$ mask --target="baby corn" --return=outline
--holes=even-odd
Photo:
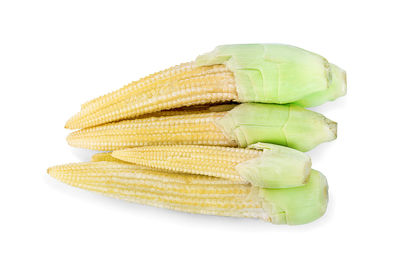
[[[71,146],[103,151],[110,151],[132,147],[154,145],[173,145],[177,144],[194,145],[212,145],[217,146],[244,147],[259,142],[271,143],[286,146],[302,151],[307,151],[324,142],[334,140],[336,136],[336,123],[318,113],[293,105],[282,105],[246,103],[248,104],[216,106],[194,110],[172,111],[159,112],[145,118],[115,122],[73,132],[67,137],[67,141]]]
[[[345,72],[336,66],[329,63],[322,57],[307,51],[292,46],[273,44],[252,44],[250,45],[232,45],[220,46],[210,53],[198,57],[196,61],[182,64],[149,76],[125,86],[118,90],[90,101],[82,105],[81,111],[70,119],[66,124],[66,128],[75,129],[85,128],[120,120],[136,117],[154,112],[186,106],[226,102],[235,102],[286,103],[296,103],[302,106],[314,106],[336,98],[345,94],[346,90],[346,83]]]
[[[86,163],[69,164],[50,168],[48,172],[51,176],[70,185],[89,190],[102,193],[109,196],[149,205],[193,213],[199,213],[228,216],[267,218],[267,216],[261,207],[261,202],[249,197],[251,190],[251,185],[239,185],[230,180],[195,175],[170,173],[152,170],[136,166],[111,162],[90,162]]]
[[[249,185],[235,183],[231,180],[204,176],[163,172],[128,164],[102,161],[96,162],[78,163],[52,167],[48,169],[48,173],[55,178],[70,185],[104,194],[108,196],[148,205],[192,213],[241,217],[259,218],[277,224],[302,224],[310,222],[322,216],[326,210],[327,196],[327,187],[326,180],[323,175],[316,171],[312,171],[310,178],[306,185],[301,187],[282,189],[263,189],[253,188]]]
[[[67,141],[71,146],[109,152],[99,153],[92,156],[92,161],[55,166],[48,169],[48,174],[57,179],[70,185],[128,201],[190,213],[240,217],[258,218],[276,224],[304,224],[316,220],[326,212],[328,198],[328,186],[325,176],[311,168],[311,159],[305,152],[324,142],[337,139],[337,124],[318,113],[304,109],[331,101],[346,94],[346,72],[321,56],[293,46],[278,44],[219,45],[211,52],[198,56],[195,61],[184,63],[159,72],[133,82],[115,91],[84,103],[79,112],[68,120],[65,127],[78,130],[68,134]]]
[[[223,178],[232,180],[238,183],[250,183],[256,186],[272,188],[282,188],[299,186],[304,185],[309,176],[311,168],[311,160],[309,156],[301,152],[289,148],[276,145],[262,143],[258,143],[245,149],[241,148],[234,148],[211,146],[181,145],[169,146],[157,146],[139,147],[112,152],[112,156],[120,160],[147,167],[175,172],[197,174]]]
[[[124,163],[124,162],[112,156],[110,152],[105,152],[103,153],[97,153],[93,155],[92,154],[91,161],[94,162],[106,161],[109,162],[115,162]]]
[[[187,106],[228,101],[238,101],[233,74],[222,65],[216,65],[209,67],[196,67],[194,63],[186,63],[152,75],[132,83],[116,91],[89,102],[83,105],[81,111],[67,122],[66,128],[74,129],[94,126],[123,119],[137,117],[142,115],[164,110]]]

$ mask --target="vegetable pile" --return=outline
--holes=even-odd
[[[276,44],[220,45],[211,52],[200,56],[194,61],[175,66],[133,82],[118,90],[92,100],[82,105],[81,111],[68,120],[65,127],[76,130],[67,137],[67,141],[71,146],[109,152],[96,153],[90,162],[75,163],[51,167],[47,170],[51,176],[70,185],[133,202],[193,213],[240,217],[260,218],[275,224],[297,225],[314,221],[325,213],[328,200],[328,187],[325,175],[311,168],[311,159],[305,152],[324,142],[336,139],[336,123],[320,114],[303,108],[320,105],[346,94],[346,75],[344,71],[317,54],[292,46]]]

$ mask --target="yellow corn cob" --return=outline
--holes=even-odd
[[[199,105],[195,106],[183,107],[173,109],[154,112],[136,117],[135,119],[141,119],[155,117],[161,117],[176,116],[180,115],[182,116],[194,114],[210,113],[215,112],[226,112],[234,108],[238,105],[237,104],[229,103],[231,104],[207,105]]]
[[[157,169],[170,170],[168,171],[196,174],[218,177],[229,179],[239,183],[247,183],[236,170],[236,166],[241,163],[261,156],[263,152],[262,150],[238,148],[230,148],[214,146],[175,145],[169,145],[165,146],[155,146],[139,147],[115,151],[111,154],[114,158],[118,159],[139,165]]]
[[[149,115],[145,118],[110,123],[73,132],[66,138],[69,144],[76,147],[105,151],[109,151],[139,146],[177,144],[207,145],[239,147],[245,147],[258,142],[267,142],[286,146],[303,151],[307,151],[322,143],[336,138],[336,123],[317,113],[294,105],[279,105],[246,103],[238,105],[224,105],[157,112]]]
[[[345,72],[322,57],[312,53],[293,46],[273,44],[250,44],[246,45],[235,45],[219,46],[212,52],[199,56],[196,61],[182,64],[154,74],[132,83],[118,90],[83,104],[81,110],[66,123],[66,128],[75,129],[84,128],[135,117],[154,112],[187,106],[225,102],[252,102],[285,104],[294,102],[305,107],[318,105],[346,94],[346,79]]]
[[[103,153],[99,153],[92,155],[91,160],[93,162],[98,162],[102,161],[115,162],[124,163],[124,162],[118,159],[113,157],[110,152],[105,152]]]
[[[164,172],[124,163],[103,161],[99,162],[76,163],[51,167],[47,172],[54,178],[73,186],[101,193],[108,196],[148,205],[193,213],[228,216],[259,218],[277,224],[289,224],[293,225],[308,223],[320,217],[325,213],[328,199],[326,178],[320,173],[312,170],[309,180],[305,186],[285,189],[261,189],[243,184],[234,184],[232,180],[196,175]],[[97,157],[107,159],[106,155]]]
[[[182,145],[154,146],[139,147],[115,151],[112,154],[112,156],[123,161],[130,162],[142,166],[174,172],[197,174],[223,178],[232,180],[238,183],[250,183],[257,186],[272,188],[284,188],[304,185],[309,176],[311,168],[311,160],[309,156],[299,151],[291,149],[286,147],[263,143],[258,143],[245,148],[235,148],[212,146]]]
[[[109,196],[134,202],[186,212],[227,216],[260,218],[268,220],[268,216],[262,208],[262,201],[251,195],[252,189],[250,185],[242,185],[236,184],[229,180],[203,176],[170,173],[152,170],[133,165],[111,162],[89,162],[87,163],[78,163],[52,167],[48,169],[48,173],[53,177],[70,185],[89,190],[102,193]]]
[[[224,65],[217,65],[197,67],[192,62],[182,64],[149,76],[128,85],[116,91],[88,102],[82,106],[81,111],[67,122],[66,128],[74,129],[94,126],[109,122],[138,116],[158,111],[186,106],[237,100],[238,96],[235,85],[233,73],[228,70]]]
[[[225,112],[216,112],[193,114],[185,114],[184,111],[180,114],[175,116],[154,117],[116,122],[94,127],[84,129],[73,132],[67,137],[67,141],[71,146],[103,151],[109,151],[138,146],[150,145],[183,144],[216,145],[225,146],[237,146],[236,142],[225,135],[221,128],[216,125],[216,121],[225,115]]]

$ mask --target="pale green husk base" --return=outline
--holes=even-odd
[[[236,166],[237,171],[243,179],[255,186],[269,188],[282,188],[295,187],[304,185],[310,175],[311,167],[311,158],[306,154],[290,148],[272,144],[262,143],[259,143],[249,146],[249,148],[263,150],[262,156],[241,163]]]
[[[270,221],[275,224],[283,224],[296,225],[309,223],[321,217],[325,212],[327,208],[328,198],[328,185],[325,176],[316,170],[312,170],[309,179],[304,186],[282,189],[260,189],[258,195],[263,200],[263,207],[269,215]]]
[[[223,118],[219,119],[216,123],[224,132],[228,137],[237,142],[240,147],[245,147],[260,142],[271,143],[290,147],[302,151],[308,151],[321,143],[336,139],[336,123],[328,119],[321,114],[311,111],[295,105],[258,104],[254,103],[246,103],[237,106],[228,112]]]
[[[326,102],[327,101],[333,101],[338,98],[347,94],[347,85],[346,72],[340,68],[333,64],[330,64],[332,73],[332,82],[329,88],[325,91],[314,93],[299,100],[293,103],[300,106],[307,107],[312,107],[317,106]]]
[[[209,53],[199,56],[196,60],[196,64],[200,66],[220,64],[224,64],[234,73],[240,102],[249,102],[272,103],[282,104],[300,101],[299,104],[305,107],[315,106],[338,97],[344,95],[343,88],[346,79],[341,76],[332,76],[331,70],[338,68],[328,63],[326,59],[318,55],[294,46],[278,44],[239,44],[237,45],[225,45],[219,46]],[[315,97],[312,95],[322,92]]]

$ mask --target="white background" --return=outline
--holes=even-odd
[[[399,30],[400,22],[397,1],[220,1],[169,1],[0,1],[0,79],[1,141],[0,230],[0,270],[272,270],[398,270],[400,217],[399,194],[400,185],[399,170],[399,76]],[[52,165],[89,159],[91,153],[73,149],[66,144],[65,138],[68,133],[63,127],[66,120],[79,109],[81,103],[118,88],[131,81],[173,65],[188,61],[220,44],[257,42],[288,43],[319,53],[346,70],[348,77],[348,96],[314,109],[339,123],[339,137],[335,142],[321,145],[311,152],[314,167],[326,175],[330,185],[330,203],[326,216],[313,223],[297,227],[271,225],[262,221],[186,214],[123,202],[67,186],[46,176],[46,168]]]

